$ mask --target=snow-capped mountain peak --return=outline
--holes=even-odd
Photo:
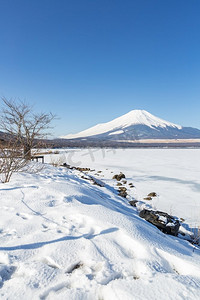
[[[113,122],[113,124],[115,120],[118,125],[119,123],[122,128],[123,128],[134,125],[145,125],[149,127],[161,127],[165,128],[167,126],[174,127],[180,129],[182,128],[182,126],[175,124],[169,122],[159,118],[153,115],[145,110],[133,110],[128,113],[112,121],[107,123],[107,124]]]
[[[168,122],[155,116],[144,110],[132,110],[126,114],[119,117],[111,121],[106,123],[102,123],[85,130],[80,132],[80,133],[75,134],[71,134],[61,137],[63,138],[72,139],[77,138],[90,137],[94,136],[108,133],[108,135],[118,134],[122,134],[126,128],[132,126],[137,125],[141,125],[146,126],[153,129],[158,128],[163,128],[170,127],[176,129],[182,129],[182,126]]]

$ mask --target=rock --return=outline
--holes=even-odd
[[[86,177],[82,175],[81,178],[87,180],[92,180],[88,177]]]
[[[126,191],[128,189],[126,187],[120,186],[119,188],[120,192],[122,189],[122,191]]]
[[[72,266],[67,272],[68,274],[69,272],[69,274],[78,269],[83,267],[85,265],[81,262],[77,263],[73,265]]]
[[[150,197],[157,197],[157,194],[154,192],[152,192],[147,195]]]
[[[105,186],[104,183],[99,180],[94,178],[95,177],[91,177],[91,179],[94,185],[96,185],[100,187],[104,187]]]
[[[136,187],[132,184],[134,183],[129,183],[129,187],[131,188]]]
[[[122,186],[122,183],[118,182],[117,185],[118,186]]]
[[[152,200],[152,197],[149,196],[142,199],[147,200],[149,200],[147,201]]]
[[[112,179],[117,179],[115,180],[119,181],[124,178],[125,178],[125,176],[121,171],[120,174],[118,174],[114,175]]]
[[[84,168],[78,167],[74,167],[75,169],[81,172],[91,171],[90,170],[90,168]]]
[[[84,176],[83,174],[81,177],[81,178],[87,180],[91,181],[93,184],[94,185],[96,185],[100,187],[104,187],[105,186],[104,183],[97,179],[89,175]]]
[[[126,184],[128,182],[126,180],[122,180],[123,184]]]
[[[127,191],[126,187],[119,187],[119,188],[118,192],[119,191],[118,195],[120,195],[122,197],[126,198],[128,194],[127,195]]]
[[[174,236],[177,236],[180,225],[180,224],[179,220],[172,216],[164,212],[158,211],[156,211],[144,209],[140,212],[139,216],[142,218],[143,218],[149,222],[154,225],[163,232]]]
[[[126,198],[128,194],[127,193],[126,191],[120,191],[118,195],[124,198]]]
[[[68,169],[72,169],[72,168],[69,164],[65,163],[64,162],[62,166],[68,168]]]
[[[132,206],[136,207],[136,203],[139,201],[136,200],[133,200],[129,201],[129,204]]]

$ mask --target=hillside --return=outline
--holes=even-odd
[[[117,195],[115,181],[111,180],[112,176],[111,170],[104,171],[101,176],[104,187],[93,185],[85,179],[80,171],[54,167],[46,165],[44,169],[38,174],[23,173],[14,175],[11,182],[7,184],[0,184],[1,213],[0,258],[0,280],[1,286],[0,299],[22,299],[68,299],[72,300],[95,299],[113,300],[118,299],[128,300],[137,299],[198,299],[200,290],[200,252],[192,244],[177,237],[166,235],[140,217],[136,208],[130,206],[127,200]],[[103,176],[107,176],[108,180],[104,181]]]

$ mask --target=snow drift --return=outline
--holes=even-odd
[[[1,286],[0,299],[49,299],[67,299],[74,300],[83,299],[94,300],[102,299],[107,300],[124,299],[198,299],[200,290],[200,269],[199,250],[193,251],[193,246],[186,241],[162,233],[155,227],[139,217],[137,211],[129,205],[127,200],[117,195],[112,186],[107,184],[103,187],[95,186],[83,179],[79,171],[47,166],[40,175],[32,174],[19,174],[14,176],[11,182],[5,185],[0,184],[1,213],[0,236],[0,282]]]

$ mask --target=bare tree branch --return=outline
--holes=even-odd
[[[24,168],[28,163],[31,159],[31,150],[34,148],[39,148],[41,144],[44,146],[43,139],[50,135],[48,131],[51,128],[50,123],[55,119],[55,115],[51,113],[34,113],[32,107],[24,102],[10,99],[2,98],[3,104],[3,108],[0,114],[0,128],[4,133],[6,142],[0,143],[0,181],[4,182],[8,182],[13,173],[18,171]]]
[[[19,142],[22,146],[24,150],[25,157],[30,160],[31,156],[31,149],[35,146],[37,146],[37,139],[43,139],[49,135],[49,132],[46,132],[51,128],[50,123],[55,119],[55,115],[51,113],[39,113],[37,114],[33,112],[33,107],[19,100],[18,102],[14,100],[10,99],[2,98],[4,106],[0,118],[0,129],[6,133],[10,135]]]

